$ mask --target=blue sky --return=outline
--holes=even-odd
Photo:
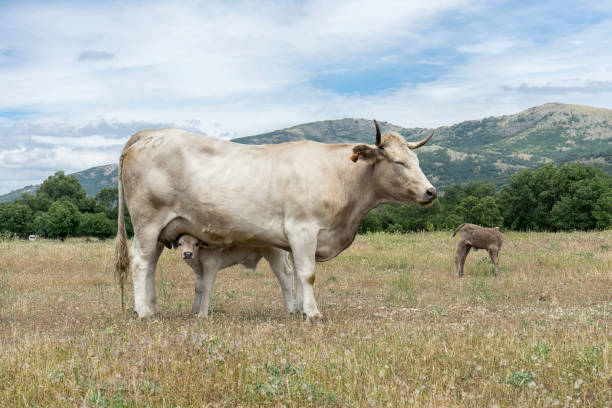
[[[250,135],[313,121],[349,117],[377,118],[407,127],[433,127],[494,115],[511,114],[535,105],[554,101],[612,108],[612,3],[595,1],[558,2],[439,0],[418,2],[396,1],[194,1],[0,2],[0,194],[30,184],[39,183],[58,169],[72,172],[117,161],[122,145],[136,129],[175,125],[216,137],[229,138]]]

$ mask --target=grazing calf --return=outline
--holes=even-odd
[[[455,273],[457,277],[463,276],[463,269],[465,260],[471,248],[478,249],[487,249],[495,268],[495,274],[499,275],[498,256],[503,243],[501,234],[498,227],[492,228],[487,228],[472,224],[467,223],[459,225],[453,234],[453,238],[457,232],[461,231],[460,240],[458,244],[455,259]]]
[[[241,264],[250,269],[255,269],[260,259],[264,257],[269,263],[280,284],[287,313],[294,313],[293,282],[293,269],[289,261],[287,251],[272,247],[260,248],[209,248],[191,235],[184,234],[179,239],[177,244],[183,260],[190,265],[196,276],[194,301],[191,312],[201,317],[207,317],[211,290],[219,270],[235,265]]]

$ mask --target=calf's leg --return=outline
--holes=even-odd
[[[499,275],[499,269],[498,260],[499,250],[494,248],[489,250],[489,254],[494,265],[495,269],[495,274],[496,276]]]
[[[471,248],[467,241],[460,240],[458,244],[456,253],[455,258],[455,275],[458,277],[462,277],[464,273],[463,269],[465,260]]]
[[[202,299],[204,284],[203,270],[200,264],[191,266],[195,276],[194,295],[194,300],[192,305],[191,314],[197,315],[199,312]]]
[[[202,262],[202,272],[196,281],[196,295],[199,291],[200,300],[199,309],[197,313],[197,317],[208,317],[210,297],[213,285],[220,268],[218,262]]]

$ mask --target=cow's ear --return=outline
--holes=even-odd
[[[164,244],[168,249],[172,249],[172,246],[170,242],[165,241]]]
[[[377,152],[380,148],[374,148],[368,145],[362,144],[364,145],[358,145],[353,148],[353,153],[350,158],[353,162],[357,162],[360,158],[363,159],[368,159],[376,157]]]

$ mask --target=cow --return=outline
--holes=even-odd
[[[314,297],[315,262],[332,259],[349,246],[355,238],[361,220],[367,212],[383,203],[413,203],[422,206],[430,205],[437,198],[437,192],[420,168],[418,158],[413,151],[430,140],[434,132],[419,142],[408,142],[397,133],[382,134],[375,120],[376,133],[375,144],[326,144],[310,141],[301,141],[269,145],[245,145],[204,136],[173,128],[140,131],[131,136],[121,153],[118,169],[118,228],[115,251],[115,273],[122,289],[130,266],[124,220],[124,200],[127,205],[134,229],[134,238],[130,250],[133,279],[135,310],[140,318],[155,314],[158,310],[154,280],[157,261],[165,245],[169,247],[181,234],[188,234],[212,247],[277,247],[292,253],[296,279],[296,307],[311,323],[321,322],[322,317]]]
[[[293,284],[293,269],[290,264],[287,252],[277,248],[265,247],[251,248],[247,247],[233,248],[208,248],[206,244],[201,242],[196,238],[185,233],[177,240],[177,246],[180,250],[182,259],[191,267],[196,277],[194,302],[192,308],[192,313],[201,317],[208,317],[210,293],[219,270],[235,265],[242,265],[250,269],[255,269],[261,258],[265,258],[269,263],[280,284],[286,311],[290,314],[294,312]]]
[[[486,249],[495,267],[495,275],[499,274],[498,258],[503,242],[501,233],[498,227],[490,228],[483,227],[473,224],[465,223],[458,226],[454,232],[453,237],[461,230],[460,240],[458,243],[455,258],[455,267],[454,272],[457,277],[462,277],[465,260],[471,248],[478,249]]]

